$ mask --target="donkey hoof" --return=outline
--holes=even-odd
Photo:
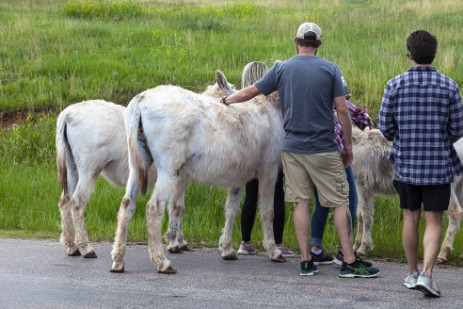
[[[228,254],[223,254],[222,256],[223,260],[238,260],[238,257],[235,252],[232,252]]]
[[[183,244],[185,245],[181,245],[180,248],[182,251],[192,251],[192,249],[187,245],[189,244]]]
[[[445,264],[447,263],[447,259],[446,258],[438,257],[436,261],[436,264],[441,265]]]
[[[275,262],[279,262],[281,263],[286,262],[286,260],[282,255],[281,253],[280,255],[279,255],[275,257],[271,257],[271,261]]]
[[[68,249],[68,253],[67,251],[68,256],[79,256],[81,255],[80,251],[76,248],[77,249],[73,250]]]
[[[110,271],[110,272],[115,273],[124,273],[125,267],[125,265],[124,264],[120,265],[115,262],[114,262]]]
[[[119,269],[111,269],[110,272],[115,273],[124,273],[124,266],[123,268],[118,270]]]
[[[179,253],[183,253],[182,252],[181,248],[177,245],[173,246],[171,246],[166,249],[171,253],[175,254]]]
[[[356,252],[358,255],[362,256],[366,256],[368,252],[369,251],[367,247],[363,245],[361,245]]]
[[[158,273],[169,274],[175,274],[176,272],[176,271],[171,265],[169,266],[164,270],[160,269],[159,268]]]
[[[96,254],[93,250],[83,255],[85,256],[82,257],[87,258],[97,258],[97,255]]]

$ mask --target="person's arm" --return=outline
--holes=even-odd
[[[378,127],[384,136],[387,140],[391,141],[393,140],[398,128],[394,117],[392,88],[390,84],[387,83],[383,96],[381,104],[377,123]]]
[[[343,132],[344,144],[344,151],[342,154],[344,166],[347,167],[351,165],[353,160],[352,147],[352,127],[349,109],[346,102],[345,95],[334,98],[335,106],[337,113],[337,117],[340,124]]]
[[[358,107],[354,104],[348,100],[346,98],[346,102],[349,108],[351,120],[353,121],[356,126],[362,130],[364,130],[367,126],[371,129],[375,128],[374,127],[373,121],[366,111]]]
[[[232,94],[228,96],[226,96],[221,99],[221,102],[227,105],[248,101],[249,100],[260,94],[260,92],[255,85],[251,85],[249,86],[244,88],[235,93]]]
[[[457,89],[454,96],[451,101],[450,105],[449,118],[447,128],[448,135],[452,143],[456,142],[460,138],[462,137],[463,127],[463,109],[462,98],[459,90]]]

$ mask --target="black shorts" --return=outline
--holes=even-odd
[[[393,184],[399,195],[400,201],[400,208],[415,211],[421,209],[422,204],[424,211],[444,211],[448,210],[449,201],[450,201],[451,188],[450,184],[436,185],[413,185],[404,183],[394,180]]]

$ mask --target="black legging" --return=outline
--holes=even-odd
[[[242,208],[241,217],[241,222],[242,240],[248,243],[251,239],[251,232],[254,224],[256,213],[258,198],[258,179],[253,179],[246,184],[245,200]],[[278,176],[275,186],[274,203],[274,215],[273,226],[275,242],[277,244],[282,243],[285,218],[285,208],[283,184],[283,173],[280,168]]]

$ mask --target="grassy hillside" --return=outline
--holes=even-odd
[[[214,71],[221,68],[233,83],[238,84],[242,67],[249,61],[260,60],[270,65],[276,60],[285,59],[294,55],[294,33],[300,23],[307,20],[314,21],[322,27],[324,44],[319,51],[319,55],[339,64],[352,91],[354,102],[365,107],[375,119],[386,80],[408,68],[404,40],[409,33],[417,29],[428,29],[437,35],[440,44],[435,65],[459,83],[463,83],[462,60],[461,17],[463,13],[463,3],[457,0],[437,1],[374,1],[361,0],[341,1],[221,1],[213,5],[208,1],[85,1],[81,2],[40,0],[36,1],[17,1],[7,0],[0,3],[0,36],[2,43],[0,47],[0,110],[5,112],[27,109],[51,109],[57,111],[72,103],[91,98],[100,98],[125,105],[137,93],[160,84],[177,84],[192,90],[201,91],[214,80]]]

